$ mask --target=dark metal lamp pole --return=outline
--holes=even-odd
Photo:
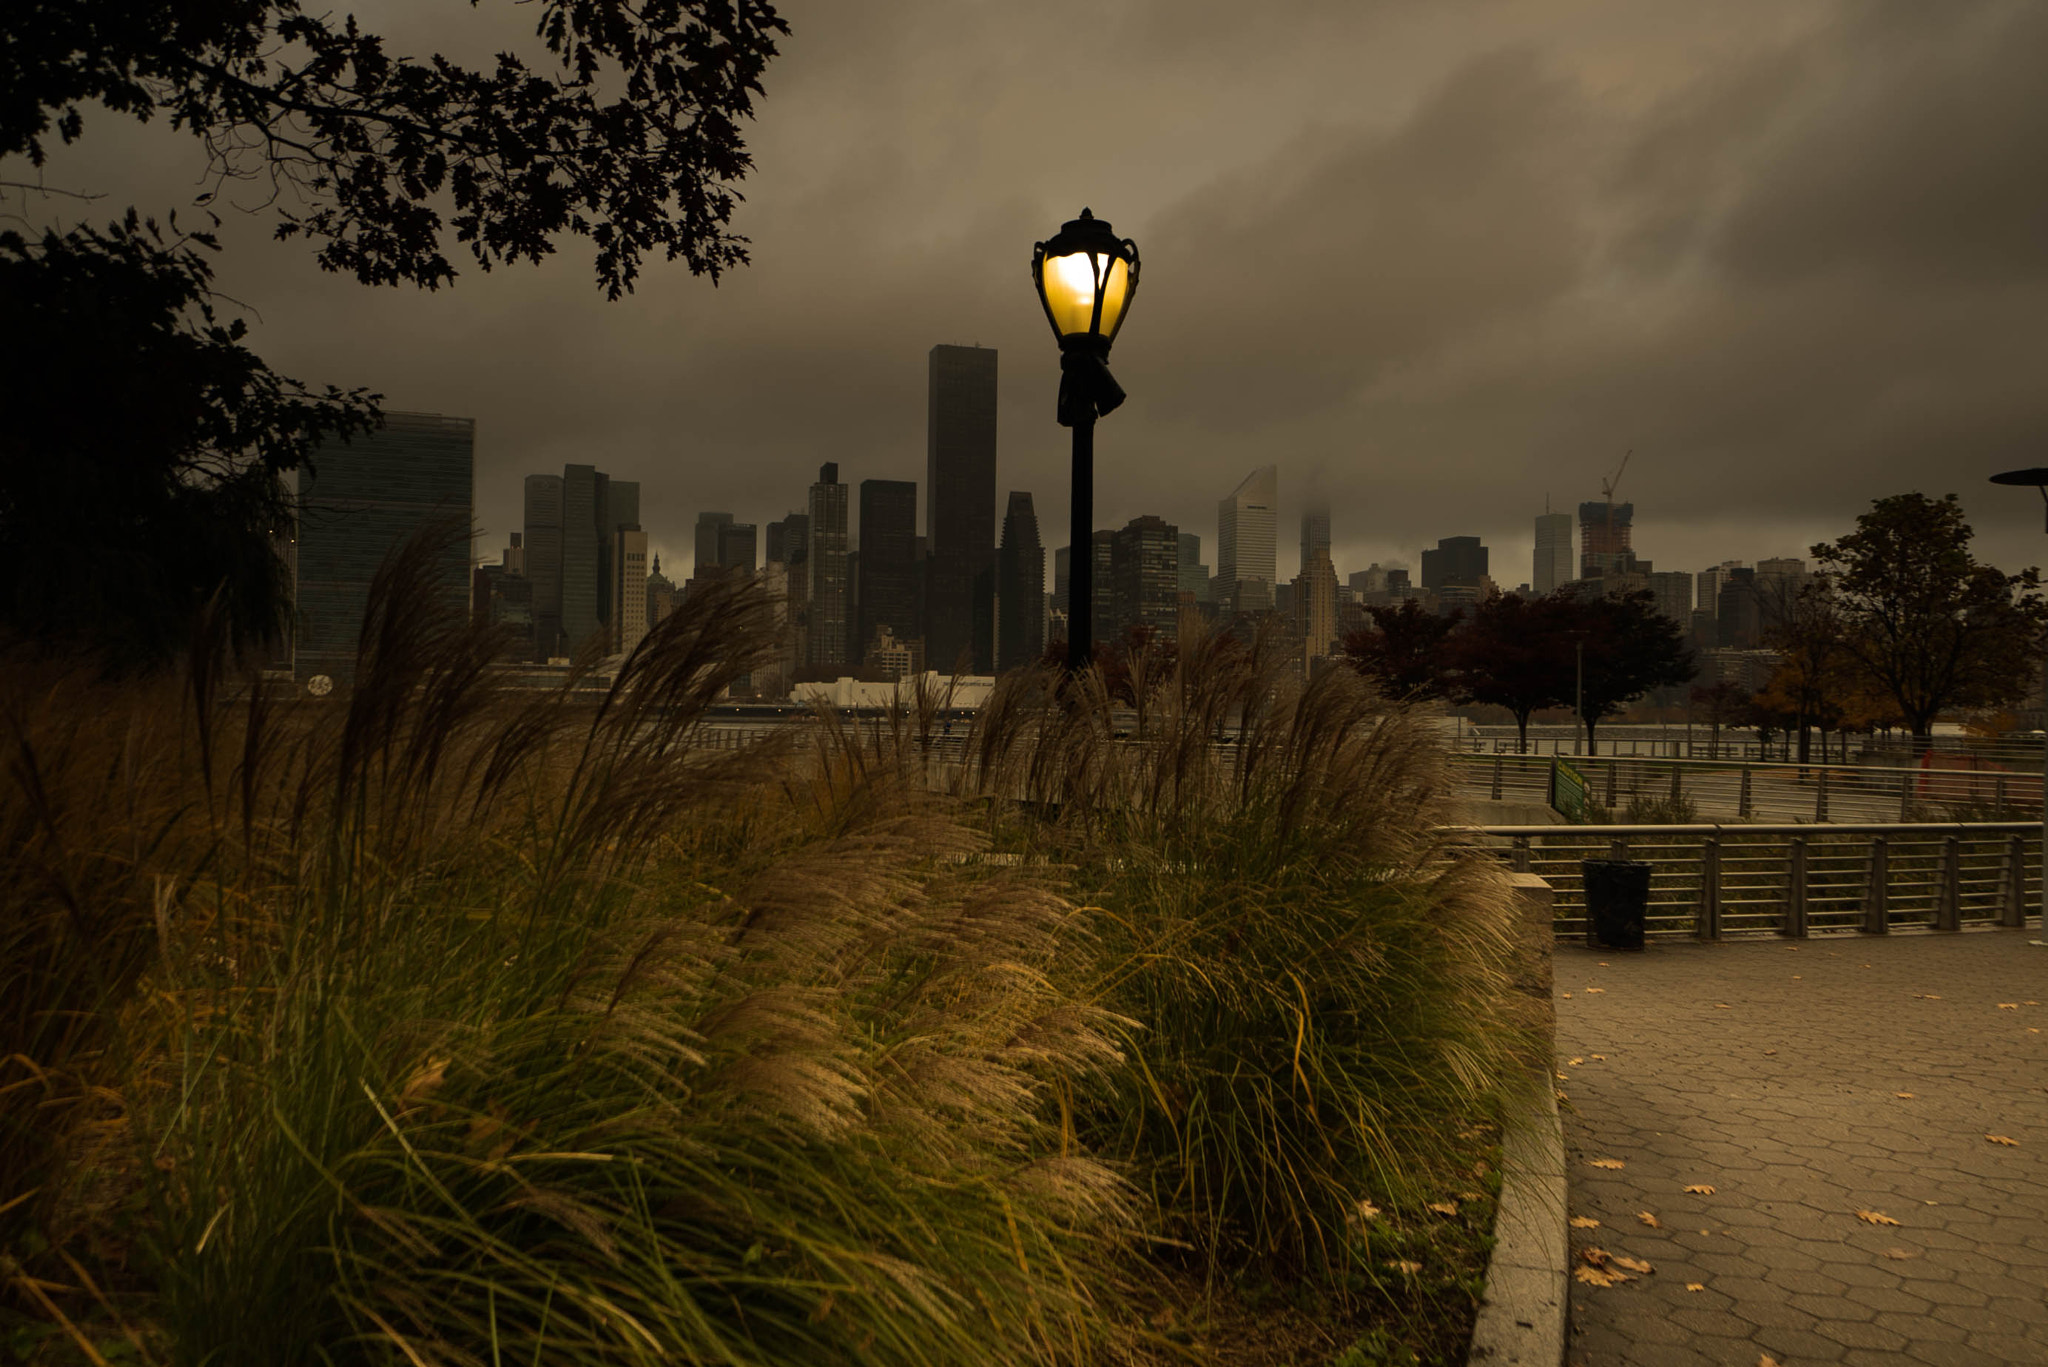
[[[1116,238],[1109,224],[1084,208],[1078,219],[1067,222],[1053,238],[1035,245],[1032,266],[1034,285],[1063,352],[1057,415],[1059,423],[1072,429],[1072,490],[1070,518],[1067,663],[1070,673],[1083,669],[1092,661],[1093,491],[1093,431],[1096,420],[1121,405],[1126,396],[1107,368],[1109,349],[1135,295],[1139,274],[1138,252],[1132,240]]]

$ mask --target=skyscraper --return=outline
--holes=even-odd
[[[1579,577],[1583,579],[1601,578],[1610,573],[1629,571],[1635,567],[1631,544],[1633,504],[1590,501],[1579,504],[1581,543]]]
[[[705,511],[699,514],[695,529],[695,561],[691,571],[693,576],[703,576],[712,568],[721,565],[720,540],[722,529],[735,521],[730,512]]]
[[[810,487],[808,521],[808,663],[814,667],[845,667],[848,626],[847,530],[848,526],[848,488],[839,482],[836,462],[823,463],[818,481]]]
[[[926,657],[930,667],[948,672],[965,653],[973,673],[989,673],[994,665],[993,621],[997,418],[997,351],[985,347],[933,346],[928,359],[928,449],[926,527],[929,560],[926,599]]]
[[[472,577],[468,553],[474,465],[474,420],[433,414],[388,412],[381,428],[345,443],[324,444],[301,479],[296,565],[294,673],[301,682],[319,673],[345,683],[354,680],[357,649],[374,575],[387,556],[421,533],[446,538],[434,551],[430,584],[434,600],[457,626],[470,617]]]
[[[612,580],[610,599],[616,606],[610,625],[612,654],[630,653],[639,643],[649,628],[647,611],[649,575],[647,534],[636,526],[618,528],[614,531],[610,561]]]
[[[728,521],[717,529],[717,565],[722,572],[751,575],[758,567],[756,528],[754,524]]]
[[[1650,590],[1653,595],[1657,611],[1679,625],[1689,629],[1693,607],[1694,583],[1692,574],[1681,571],[1654,571],[1647,576]]]
[[[560,475],[528,475],[524,482],[524,534],[528,575],[531,585],[535,659],[543,661],[561,655],[562,613],[561,593],[563,481]]]
[[[1093,642],[1097,644],[1116,641],[1127,624],[1117,620],[1114,580],[1114,548],[1116,532],[1099,528],[1092,533],[1092,546],[1090,594],[1090,632]]]
[[[1114,593],[1114,631],[1102,633],[1112,640],[1127,627],[1139,626],[1164,639],[1176,641],[1178,630],[1179,560],[1179,529],[1157,516],[1138,516],[1113,535],[1110,572]]]
[[[1448,587],[1477,588],[1480,580],[1488,575],[1489,552],[1478,536],[1456,536],[1440,539],[1436,548],[1423,550],[1421,574],[1423,587],[1430,590],[1440,590]]]
[[[1303,663],[1305,667],[1320,658],[1326,658],[1336,653],[1338,632],[1338,582],[1335,570],[1326,551],[1318,551],[1294,583],[1293,606],[1297,629],[1303,644]]]
[[[1180,532],[1178,540],[1179,564],[1179,586],[1182,591],[1192,593],[1198,603],[1211,601],[1210,568],[1201,561],[1201,537],[1196,533]]]
[[[1218,605],[1220,611],[1257,611],[1271,606],[1276,577],[1276,539],[1277,466],[1267,465],[1252,471],[1228,497],[1219,502],[1217,559]]]
[[[610,633],[613,640],[617,638],[617,599],[613,592],[617,576],[617,568],[613,556],[616,532],[622,528],[639,528],[639,482],[613,479],[600,472],[598,479],[597,524],[600,548],[600,574],[597,607],[598,620]],[[643,557],[642,574],[644,578],[645,566]]]
[[[1576,578],[1576,560],[1573,543],[1573,518],[1569,513],[1546,513],[1535,518],[1535,549],[1531,585],[1536,594],[1547,594]]]
[[[858,566],[857,598],[858,606],[857,650],[863,657],[880,627],[886,626],[896,640],[908,644],[920,635],[915,617],[917,592],[916,533],[917,484],[911,481],[868,479],[859,485],[859,521],[861,545]]]
[[[1307,574],[1318,555],[1328,560],[1331,553],[1330,511],[1327,498],[1319,494],[1312,495],[1302,514],[1299,573]]]
[[[567,651],[572,655],[579,651],[599,627],[599,587],[602,564],[600,530],[603,504],[599,488],[600,474],[592,465],[565,465],[563,478],[561,600],[561,625]]]
[[[1732,571],[1744,568],[1744,563],[1737,560],[1726,560],[1711,568],[1698,572],[1695,577],[1697,610],[1702,611],[1717,619],[1720,590]]]
[[[1030,492],[1012,491],[1009,495],[998,556],[996,669],[1007,670],[1033,663],[1043,655],[1045,615],[1044,552]]]

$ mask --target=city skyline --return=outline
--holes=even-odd
[[[1875,498],[1911,489],[1961,495],[1986,559],[2011,569],[2048,560],[2035,499],[1984,484],[1990,472],[2041,463],[2048,278],[2037,248],[2048,196],[2029,159],[2048,129],[2029,55],[2048,45],[2048,9],[2013,3],[1889,6],[1750,0],[1709,7],[1602,0],[1504,0],[1483,10],[1322,7],[1275,26],[1250,12],[1122,3],[1068,71],[1112,98],[1067,109],[1038,83],[1059,27],[990,6],[939,24],[930,0],[861,8],[800,3],[747,137],[756,163],[735,221],[754,258],[717,286],[651,261],[634,296],[605,303],[575,243],[540,268],[465,272],[452,291],[373,290],[317,272],[303,243],[269,241],[270,221],[223,210],[219,289],[251,307],[252,345],[287,375],[383,392],[387,407],[475,416],[481,547],[522,526],[517,475],[585,463],[640,483],[652,548],[678,568],[698,509],[726,509],[759,525],[783,514],[825,459],[861,478],[923,480],[926,352],[937,341],[1006,351],[999,386],[1000,487],[1032,490],[1042,526],[1066,526],[1065,433],[1051,420],[1059,358],[1024,274],[1031,245],[1087,203],[1142,246],[1147,278],[1113,358],[1130,400],[1098,433],[1097,522],[1113,528],[1146,514],[1212,537],[1214,502],[1247,467],[1279,462],[1284,542],[1313,492],[1329,497],[1336,565],[1407,562],[1440,536],[1478,535],[1505,565],[1529,561],[1533,512],[1590,500],[1627,449],[1635,540],[1662,567],[1795,554],[1846,531]],[[46,182],[160,214],[191,205],[204,154],[189,136],[88,110],[90,138],[52,151]],[[430,11],[374,0],[362,12],[401,45],[471,57],[531,42],[525,10]],[[98,221],[102,206],[14,195],[32,223]]]

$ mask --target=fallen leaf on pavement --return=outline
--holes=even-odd
[[[1597,966],[1602,967],[1606,967],[1610,965],[1605,961],[1600,961]]]
[[[1922,993],[1913,995],[1915,999],[1924,1000],[1933,1000],[1937,1001],[1942,999],[1938,994],[1927,994]]]
[[[1898,1226],[1901,1222],[1881,1212],[1869,1210],[1858,1210],[1856,1214],[1857,1218],[1872,1225],[1893,1226]]]
[[[1568,1080],[1568,1075],[1560,1071],[1553,1074],[1559,1080]]]
[[[1622,1160],[1606,1159],[1590,1160],[1590,1166],[1598,1168],[1613,1170],[1619,1170],[1624,1168],[1626,1163]]]
[[[1758,1367],[1783,1367],[1780,1363],[1768,1353],[1764,1353],[1760,1356]]]
[[[1606,1061],[1607,1056],[1603,1054],[1595,1053],[1588,1056],[1595,1061]]]
[[[1433,1202],[1427,1204],[1426,1209],[1436,1213],[1447,1215],[1457,1215],[1459,1206],[1454,1202]]]
[[[2011,1003],[1998,1003],[1998,1009],[2005,1010],[2019,1010],[2019,1003],[2013,1002]]]
[[[1582,990],[1588,994],[1599,994],[1604,993],[1606,989],[1597,987],[1587,987]]]
[[[1587,1229],[1599,1227],[1601,1223],[1597,1218],[1580,1216],[1569,1219],[1570,1226],[1574,1228]]]
[[[1596,1246],[1588,1246],[1580,1250],[1581,1260],[1595,1267],[1603,1267],[1610,1261],[1610,1256],[1607,1251]]]
[[[1653,1228],[1662,1228],[1661,1223],[1653,1213],[1646,1211],[1637,1212],[1637,1219],[1646,1226]]]
[[[2041,1005],[2038,1000],[2025,1000],[2024,1005],[2031,1006]]]
[[[1883,1250],[1883,1256],[1889,1259],[1898,1260],[1910,1259],[1919,1255],[1906,1249],[1898,1247],[1893,1247]]]
[[[2018,1146],[2018,1141],[2006,1136],[1988,1133],[1985,1137],[1987,1141],[2004,1146]]]
[[[1693,1184],[1684,1186],[1683,1190],[1688,1193],[1706,1195],[1712,1195],[1716,1193],[1716,1187],[1706,1184]]]
[[[1575,1269],[1574,1273],[1575,1279],[1583,1283],[1601,1287],[1609,1287],[1634,1279],[1625,1273],[1605,1270],[1592,1267],[1582,1266]]]
[[[1772,1056],[1776,1055],[1778,1051],[1775,1049],[1770,1049],[1763,1051],[1766,1056]]]
[[[1899,1099],[1915,1099],[1915,1093],[1902,1091],[1894,1093],[1894,1096]]]
[[[1716,1003],[1716,1009],[1733,1009],[1730,1005],[1726,1003]]]
[[[1615,1255],[1612,1260],[1614,1265],[1635,1273],[1646,1274],[1655,1272],[1653,1266],[1644,1261],[1620,1255]]]
[[[1685,1289],[1689,1292],[1702,1292],[1705,1288],[1702,1283],[1695,1282],[1685,1283]]]
[[[1567,1066],[1577,1066],[1583,1062],[1583,1058],[1579,1057],[1573,1057],[1567,1061]]]
[[[1803,980],[1803,975],[1792,975],[1792,980]]]
[[[1561,993],[1562,999],[1571,999],[1573,993],[1567,992]]]

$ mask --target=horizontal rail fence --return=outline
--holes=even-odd
[[[1541,804],[1548,801],[1553,764],[1567,764],[1584,779],[1588,798],[1615,819],[1635,810],[1638,820],[1666,820],[1687,815],[1712,820],[1799,822],[1885,822],[1939,820],[2017,820],[2041,814],[2043,784],[2041,774],[2016,771],[1971,757],[1937,754],[1926,766],[1898,767],[1863,764],[1810,764],[1633,758],[1624,756],[1479,755],[1455,752],[1451,758],[1461,796]]]
[[[1797,740],[1788,737],[1761,744],[1752,734],[1724,727],[1717,740],[1708,727],[1696,725],[1689,734],[1684,728],[1602,727],[1596,737],[1599,754],[1630,758],[1749,760],[1755,762],[1796,762]],[[2041,744],[1937,735],[1929,743],[1933,752],[1946,757],[1971,758],[2038,775],[2043,761]],[[1858,734],[1846,750],[1839,738],[1831,738],[1825,754],[1816,740],[1808,758],[1815,763],[1896,765],[1913,761],[1916,753],[1909,739],[1879,740]],[[1513,726],[1452,726],[1441,723],[1447,743],[1466,754],[1520,754],[1519,739]],[[1532,727],[1526,754],[1583,757],[1584,739],[1570,731],[1541,733]]]
[[[1817,933],[1856,931],[1879,934],[1906,928],[1957,930],[1970,925],[2024,926],[2040,906],[2040,824],[2033,822],[1879,824],[1496,826],[1462,828],[1517,870],[1542,875],[1555,891],[1555,931],[1560,938],[1583,938],[1587,931],[1582,860],[1637,858],[1653,866],[1645,929],[1652,937],[1713,939],[1773,933],[1800,938]]]

